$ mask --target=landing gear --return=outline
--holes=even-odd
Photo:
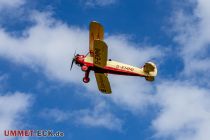
[[[90,71],[91,70],[87,68],[87,70],[85,72],[85,77],[83,78],[83,82],[86,83],[88,83],[90,80],[89,75]]]
[[[151,82],[155,80],[155,77],[153,76],[147,76],[144,78],[148,81],[152,81]]]
[[[83,80],[84,83],[88,83],[90,80],[90,78],[88,77],[84,77]]]

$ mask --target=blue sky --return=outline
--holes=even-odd
[[[210,128],[210,112],[209,77],[208,73],[209,69],[210,20],[210,3],[204,0],[186,1],[169,1],[157,0],[149,1],[91,0],[59,0],[55,1],[43,0],[15,0],[11,2],[6,0],[0,0],[0,132],[0,138],[3,138],[3,130],[8,129],[51,129],[55,131],[63,131],[66,135],[61,139],[120,139],[124,140],[131,139],[156,140],[208,140]],[[75,50],[81,54],[86,54],[88,50],[88,27],[91,20],[99,21],[105,27],[105,40],[109,47],[109,58],[141,67],[146,62],[152,60],[158,65],[158,75],[154,83],[148,83],[144,78],[109,75],[113,93],[112,95],[103,95],[98,92],[93,73],[90,74],[91,81],[87,84],[82,83],[83,72],[76,65],[70,73],[69,68]],[[52,139],[50,138],[34,138],[27,139]]]

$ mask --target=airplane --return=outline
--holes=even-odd
[[[148,81],[154,81],[155,77],[157,74],[157,69],[156,65],[152,62],[146,62],[143,67],[137,67],[126,64],[116,61],[109,59],[108,58],[108,49],[107,45],[104,41],[104,30],[103,26],[99,23],[95,21],[91,21],[89,27],[89,51],[86,55],[74,54],[71,65],[70,70],[72,69],[74,63],[81,67],[81,70],[85,72],[85,75],[82,82],[87,83],[90,81],[89,75],[90,71],[94,71],[97,84],[98,88],[102,93],[109,94],[112,92],[110,84],[108,77],[108,74],[113,74],[131,76],[138,76],[143,77]]]

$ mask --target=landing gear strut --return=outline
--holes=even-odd
[[[91,69],[87,69],[85,72],[85,78],[84,76],[83,81],[84,83],[88,83],[90,80],[89,76],[90,70]]]

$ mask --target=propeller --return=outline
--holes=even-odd
[[[76,50],[74,53],[74,57],[73,57],[70,69],[70,72],[72,68],[75,61],[76,61],[75,56],[76,58]]]

